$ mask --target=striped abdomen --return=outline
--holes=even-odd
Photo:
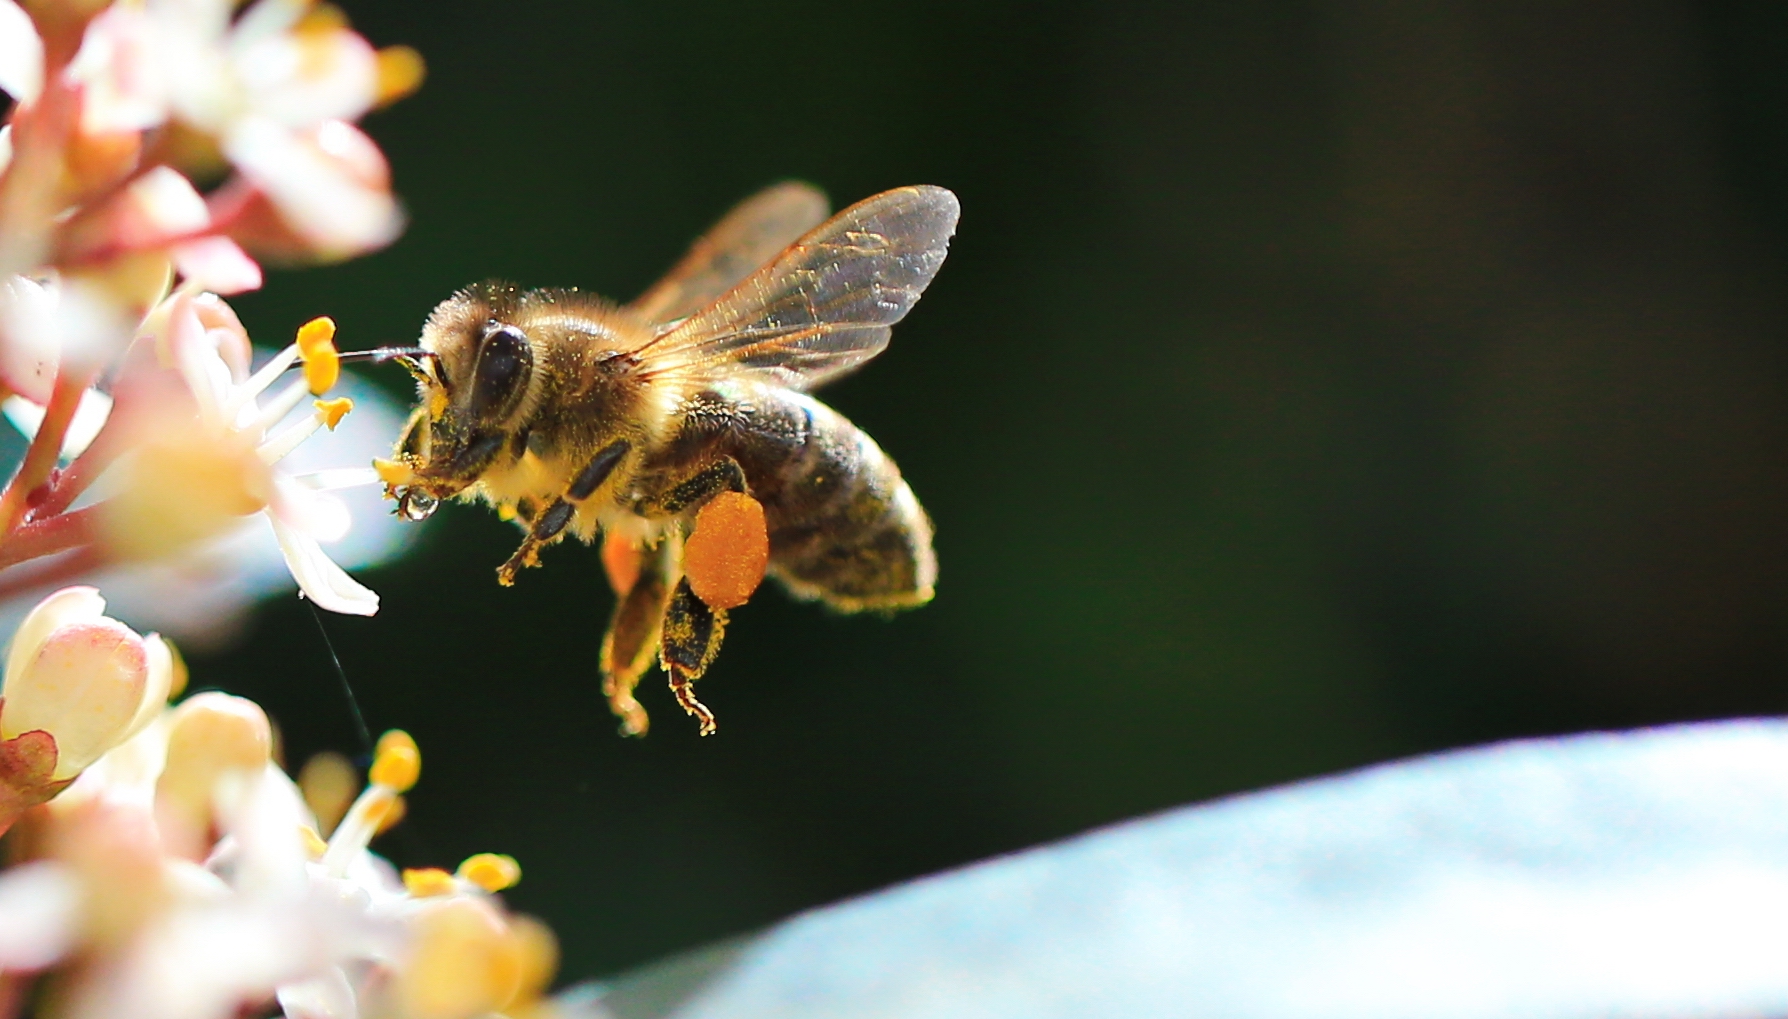
[[[696,397],[685,420],[692,426],[666,452],[681,446],[685,456],[703,446],[714,455],[732,455],[744,470],[751,492],[765,506],[771,549],[770,571],[797,597],[822,600],[844,611],[901,608],[930,600],[937,575],[930,522],[896,466],[867,435],[841,415],[807,395],[767,386],[753,386],[735,391],[707,391]]]

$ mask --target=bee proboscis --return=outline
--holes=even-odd
[[[895,465],[866,434],[807,392],[877,355],[941,266],[960,211],[955,195],[937,186],[904,187],[877,195],[826,219],[826,199],[809,186],[786,182],[755,195],[713,226],[662,281],[623,306],[580,291],[478,283],[436,307],[407,366],[418,381],[419,401],[392,460],[379,465],[400,514],[420,519],[446,498],[482,498],[527,531],[521,545],[497,573],[505,586],[565,534],[603,543],[602,558],[618,598],[598,659],[605,692],[626,733],[643,733],[648,719],[632,692],[656,657],[682,707],[710,734],[714,717],[692,692],[720,646],[728,614],[767,572],[795,596],[847,612],[905,609],[931,600],[936,576],[931,523]]]

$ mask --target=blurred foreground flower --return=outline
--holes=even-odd
[[[325,400],[297,424],[273,430],[306,397],[321,397],[336,381],[331,326],[307,326],[306,383],[286,385],[264,403],[259,399],[301,355],[291,349],[251,376],[247,332],[218,295],[254,289],[263,277],[249,251],[289,261],[334,260],[389,243],[402,225],[382,154],[350,121],[417,86],[421,60],[406,48],[375,51],[333,8],[301,0],[260,0],[238,11],[232,0],[147,0],[116,3],[0,0],[0,86],[16,100],[0,138],[0,396],[11,395],[8,416],[33,421],[31,445],[0,502],[0,593],[40,589],[110,563],[190,558],[244,515],[265,514],[292,574],[309,597],[330,610],[370,615],[377,599],[322,554],[319,543],[347,532],[347,511],[327,490],[370,478],[340,471],[300,478],[276,466],[320,425],[335,426],[351,403]],[[113,465],[112,494],[101,506],[70,509]],[[201,194],[186,173],[225,174],[210,195]],[[21,574],[18,564],[48,557],[51,562]]]
[[[76,587],[61,591],[42,602],[24,621],[13,638],[0,691],[0,833],[4,833],[24,810],[50,799],[103,754],[147,727],[165,705],[175,678],[175,661],[167,645],[157,635],[144,638],[104,614],[105,602],[92,588]]]
[[[372,838],[395,821],[402,796],[419,776],[421,759],[414,742],[402,732],[387,733],[374,756],[369,780],[325,842],[306,795],[270,761],[271,725],[254,703],[219,693],[201,693],[171,709],[153,708],[131,737],[90,763],[59,797],[26,813],[11,839],[16,866],[0,873],[0,989],[0,1016],[37,979],[44,981],[44,1016],[223,1019],[276,1005],[289,1017],[391,1016],[400,1019],[463,1019],[495,1013],[543,1015],[551,1008],[539,999],[556,965],[555,941],[539,922],[507,913],[497,895],[521,876],[512,859],[484,854],[471,858],[454,874],[432,870],[398,873],[366,848]],[[44,618],[82,618],[93,593],[75,590],[46,605]]]

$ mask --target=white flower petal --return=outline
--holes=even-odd
[[[57,962],[73,945],[78,929],[81,889],[78,881],[66,866],[59,863],[41,861],[17,865],[0,874],[0,970],[37,970]]]
[[[331,491],[380,484],[381,480],[377,471],[370,467],[364,468],[339,468],[322,470],[293,476],[292,480],[314,491]]]
[[[80,49],[69,66],[69,78],[82,85],[81,126],[89,134],[144,130],[161,124],[168,116],[167,84],[162,51],[155,44],[155,24],[144,9],[131,4],[115,4],[96,15],[89,24]]]
[[[283,127],[264,117],[249,117],[238,123],[222,141],[224,153],[270,197],[290,226],[328,253],[355,252],[377,247],[397,237],[403,221],[394,199],[386,190],[369,187],[348,174],[342,165],[328,158]]]
[[[233,241],[226,237],[212,236],[183,242],[174,246],[171,253],[175,266],[185,279],[208,291],[229,295],[255,290],[261,287],[264,278],[259,265]]]
[[[28,105],[35,101],[42,89],[44,76],[44,51],[43,44],[29,15],[13,0],[0,0],[0,89],[9,94],[22,105]]]
[[[305,0],[260,0],[247,8],[236,21],[230,34],[231,49],[242,49],[276,36],[294,27],[310,9],[310,3]]]
[[[196,402],[202,419],[213,424],[223,423],[233,389],[230,370],[208,335],[189,296],[182,294],[175,299],[166,324],[166,340],[174,361]]]
[[[156,233],[167,235],[190,233],[205,228],[210,222],[210,213],[204,200],[186,177],[170,167],[158,166],[139,176],[129,187],[127,194],[133,209],[142,215],[148,228]]]
[[[60,344],[55,322],[59,291],[54,283],[46,283],[20,276],[0,278],[0,379],[12,390],[40,404],[46,404],[50,398],[60,359]]]
[[[353,989],[341,967],[332,967],[321,976],[298,983],[280,987],[277,992],[277,999],[287,1019],[358,1019],[358,1003]]]
[[[376,103],[378,88],[377,54],[359,35],[347,30],[311,35],[282,34],[242,48],[232,60],[239,81],[256,112],[290,128],[304,128],[331,119],[357,119]]]
[[[25,666],[33,659],[52,632],[66,625],[99,619],[105,614],[106,602],[95,588],[87,586],[73,586],[58,591],[39,602],[17,627],[8,653],[5,674],[8,681],[23,674]],[[4,685],[0,685],[0,696],[5,693]]]
[[[142,700],[136,715],[132,720],[121,743],[130,739],[140,733],[159,716],[167,705],[174,675],[174,663],[172,653],[166,642],[157,634],[150,634],[144,640],[148,673]]]
[[[285,525],[272,515],[268,515],[288,567],[303,593],[321,608],[338,613],[369,616],[376,614],[379,603],[378,595],[357,582],[331,560],[314,538]]]
[[[335,542],[347,534],[352,522],[348,509],[340,498],[296,482],[292,479],[275,474],[275,490],[269,511],[286,525],[304,533],[321,542]]]
[[[235,850],[228,881],[239,892],[268,901],[291,901],[301,897],[310,885],[305,867],[309,856],[300,828],[314,823],[294,783],[270,761],[260,773],[229,772],[218,784],[216,800],[225,831],[232,837]]]

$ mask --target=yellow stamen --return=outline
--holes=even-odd
[[[488,853],[480,853],[466,859],[458,868],[457,876],[471,882],[489,892],[495,893],[513,886],[521,880],[521,870],[516,860],[508,855]]]
[[[322,832],[333,832],[359,791],[359,776],[350,762],[342,755],[325,751],[312,756],[299,772],[298,784],[305,802],[315,816]]]
[[[407,799],[400,795],[394,797],[383,814],[379,818],[375,832],[375,836],[383,834],[400,823],[407,814]]]
[[[513,937],[500,911],[492,904],[478,897],[451,896],[425,901],[410,920],[410,951],[395,975],[394,989],[399,1014],[420,1017],[448,1017],[483,1015],[514,999],[522,984],[526,965],[523,946]]]
[[[381,459],[374,459],[372,465],[382,482],[389,486],[403,486],[413,481],[415,476],[414,470],[407,464],[400,461]]]
[[[558,966],[559,954],[556,938],[544,923],[526,915],[512,915],[508,917],[509,939],[518,949],[521,960],[520,977],[515,995],[502,1007],[505,1012],[536,1000],[549,988]]]
[[[305,375],[313,395],[320,395],[335,385],[340,373],[339,357],[333,343],[337,328],[332,319],[325,316],[310,320],[298,330],[296,341],[303,359]]]
[[[423,57],[414,48],[399,45],[383,48],[377,52],[377,92],[376,105],[381,107],[402,99],[418,90],[427,74]]]
[[[345,396],[330,400],[313,400],[316,411],[323,415],[323,422],[328,429],[333,431],[344,417],[353,409],[353,401]]]
[[[509,521],[516,519],[517,511],[514,505],[506,503],[497,504],[496,512],[500,520]]]
[[[369,771],[369,779],[373,784],[383,786],[399,793],[408,791],[418,780],[421,765],[419,750],[413,739],[402,730],[390,730],[380,737],[376,748],[373,763]]]
[[[325,3],[318,3],[310,8],[292,29],[297,33],[314,32],[327,32],[347,28],[349,24],[347,16],[339,7]]]
[[[189,670],[173,641],[164,636],[163,641],[171,657],[173,669],[168,696],[170,701],[179,697],[185,690],[189,681]]]
[[[327,843],[314,829],[307,825],[302,825],[299,830],[304,843],[307,854],[312,861],[320,861],[327,849]]]
[[[456,888],[454,877],[444,870],[437,868],[415,868],[402,871],[402,879],[406,889],[413,897],[423,898],[451,894]]]

